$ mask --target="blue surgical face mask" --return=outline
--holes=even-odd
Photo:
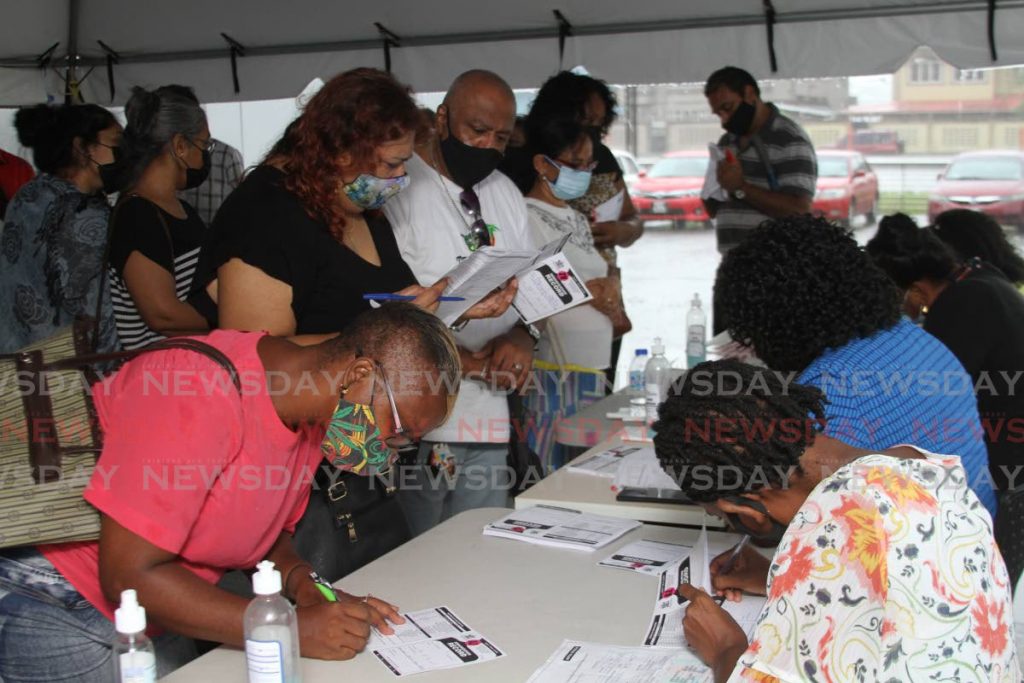
[[[393,178],[381,178],[365,173],[359,176],[353,181],[343,186],[343,190],[348,198],[357,206],[366,210],[374,210],[382,208],[386,202],[408,186],[411,182],[407,174]]]
[[[585,195],[591,183],[592,171],[588,170],[582,171],[563,165],[545,156],[545,159],[559,169],[559,174],[555,182],[547,181],[556,197],[564,201],[576,199]]]

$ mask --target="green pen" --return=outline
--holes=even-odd
[[[336,592],[329,582],[328,582],[316,572],[312,571],[309,576],[323,596],[330,602],[337,602],[338,598]]]

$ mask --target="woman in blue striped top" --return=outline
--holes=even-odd
[[[932,452],[960,456],[972,489],[994,517],[997,508],[971,377],[953,353],[938,340],[901,315],[901,293],[885,273],[876,266],[846,230],[823,219],[804,215],[763,222],[749,237],[723,257],[714,288],[733,338],[750,346],[771,369],[790,373],[789,380],[819,388],[826,396],[827,435],[862,449],[883,450],[902,444],[914,445]]]

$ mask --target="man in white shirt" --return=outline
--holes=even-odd
[[[495,73],[473,69],[456,78],[436,114],[436,135],[420,147],[406,165],[411,185],[385,205],[384,210],[392,226],[402,255],[420,283],[434,283],[474,250],[489,243],[501,249],[534,249],[524,199],[512,181],[496,170],[512,132],[516,106],[511,87]],[[417,455],[417,466],[404,470],[399,498],[414,534],[422,533],[448,517],[472,508],[508,505],[507,459],[509,438],[508,389],[524,385],[532,364],[534,339],[511,308],[501,317],[471,321],[457,333],[465,379],[450,418],[442,427],[426,435]]]

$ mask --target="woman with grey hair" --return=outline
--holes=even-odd
[[[125,350],[142,347],[165,337],[203,332],[212,326],[187,300],[206,227],[194,208],[178,199],[177,192],[201,184],[209,171],[209,156],[213,146],[205,115],[190,87],[167,85],[150,92],[136,87],[126,106],[127,125],[117,159],[116,187],[122,194],[111,218],[109,274],[114,312],[119,337]]]

